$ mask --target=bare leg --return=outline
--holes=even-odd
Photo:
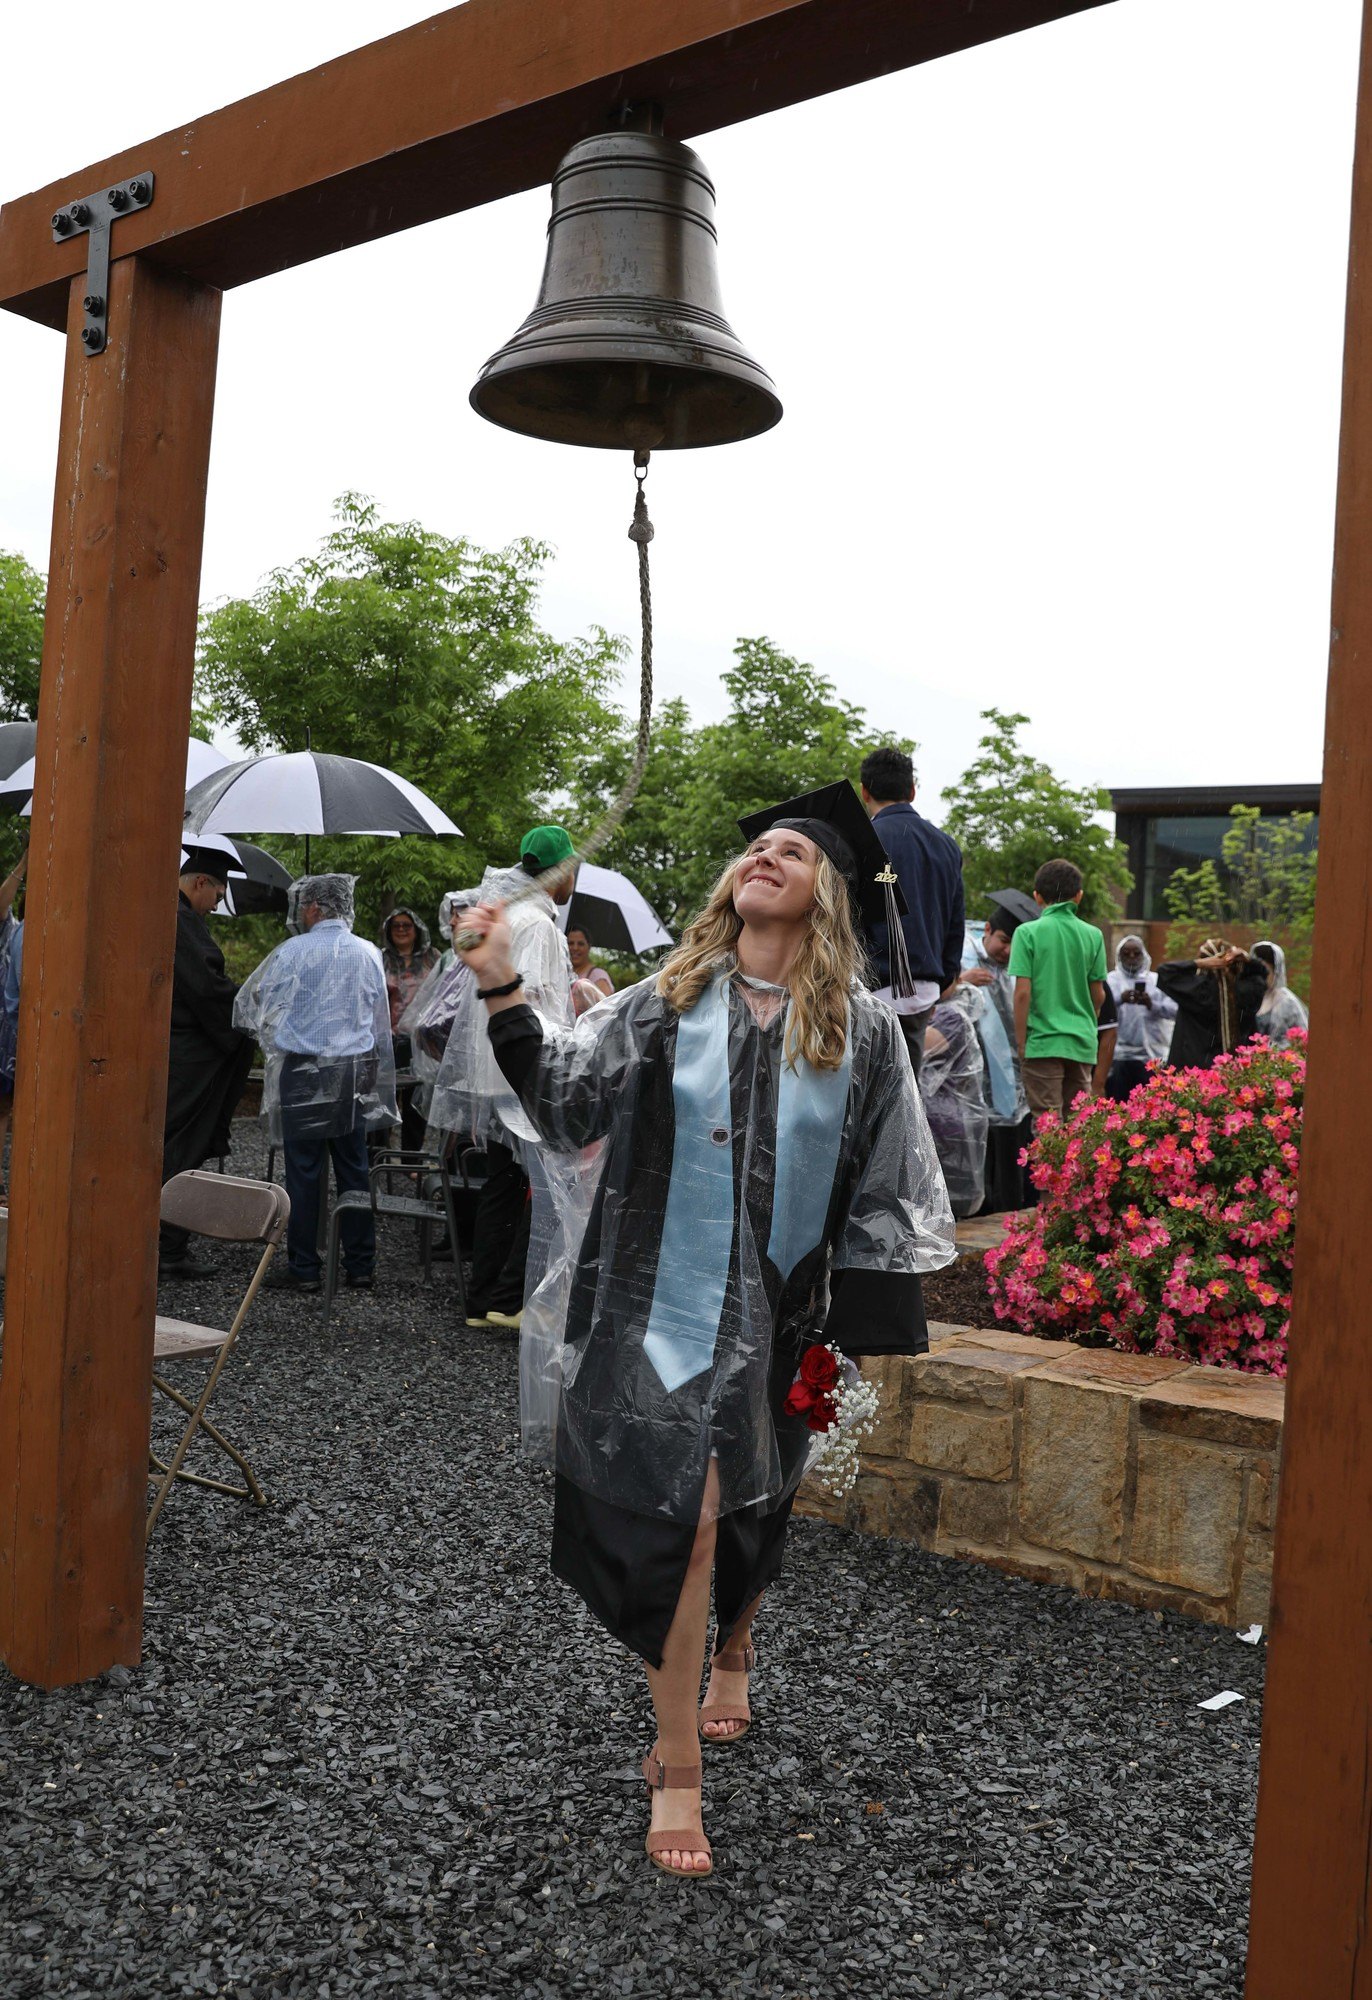
[[[699,1758],[698,1719],[699,1689],[706,1642],[719,1494],[717,1467],[711,1460],[701,1514],[680,1598],[663,1650],[663,1667],[646,1671],[658,1727],[658,1754],[664,1764],[694,1764]],[[702,1827],[700,1795],[694,1790],[668,1789],[653,1791],[651,1829]],[[708,1870],[711,1860],[705,1849],[669,1851],[662,1858],[676,1868]]]
[[[705,1698],[706,1706],[714,1702],[742,1707],[747,1707],[748,1677],[744,1671],[731,1672],[712,1664],[710,1681]],[[761,1607],[762,1597],[760,1593],[744,1611],[729,1641],[729,1651],[740,1651],[751,1642],[753,1623]],[[739,1733],[748,1725],[735,1721],[711,1721],[701,1723],[701,1731],[708,1740],[724,1740]]]

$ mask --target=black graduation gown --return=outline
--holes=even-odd
[[[657,1666],[690,1558],[710,1456],[719,1463],[722,1495],[714,1570],[719,1643],[780,1570],[787,1520],[812,1439],[802,1419],[785,1416],[782,1405],[806,1344],[826,1338],[850,1353],[923,1351],[927,1343],[919,1276],[902,1248],[903,1219],[927,1192],[930,1232],[924,1269],[951,1256],[951,1222],[934,1152],[891,1015],[864,996],[855,1000],[853,1079],[828,1204],[818,1202],[819,1240],[783,1274],[768,1258],[740,1252],[740,1244],[770,1247],[783,1022],[760,1029],[742,1002],[730,1001],[727,1125],[710,1135],[719,1144],[732,1137],[737,1211],[714,1360],[698,1374],[664,1384],[642,1363],[671,1190],[681,1165],[675,1146],[678,1018],[646,987],[623,999],[604,1039],[621,1050],[614,1090],[592,1092],[559,1130],[548,1103],[560,1093],[558,1077],[547,1074],[540,1020],[529,1008],[510,1009],[493,1018],[490,1038],[501,1069],[540,1131],[583,1144],[606,1134],[603,1170],[575,1263],[566,1310],[566,1342],[575,1359],[564,1385],[555,1445],[554,1572],[574,1587],[612,1634]],[[751,1439],[775,1437],[776,1460],[764,1489]],[[888,1202],[867,1173],[874,1151],[899,1184]],[[850,1256],[838,1254],[840,1241],[854,1224],[862,1246]],[[597,1472],[601,1456],[618,1469],[612,1481]],[[771,1333],[758,1342],[759,1314]],[[594,1032],[594,1009],[580,1030]]]
[[[229,1152],[230,1120],[244,1088],[253,1059],[254,1043],[234,1029],[232,1015],[237,988],[227,976],[224,959],[206,924],[183,895],[179,896],[174,966],[163,1168],[163,1181]]]
[[[1210,1068],[1223,1050],[1220,1028],[1218,982],[1215,974],[1197,970],[1195,961],[1171,961],[1158,967],[1158,982],[1162,991],[1177,1002],[1178,1010],[1167,1065],[1176,1068]],[[1258,1010],[1266,990],[1267,968],[1256,958],[1245,958],[1238,966],[1235,980],[1238,1022],[1236,1047],[1252,1039],[1257,1028]]]

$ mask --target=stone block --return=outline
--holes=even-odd
[[[1250,1463],[1248,1478],[1248,1510],[1247,1519],[1249,1527],[1270,1530],[1275,1526],[1278,1494],[1278,1482],[1276,1468],[1271,1460],[1259,1459]]]
[[[1140,1423],[1150,1430],[1201,1441],[1274,1453],[1279,1450],[1284,1411],[1285,1385],[1276,1378],[1198,1366],[1147,1393],[1140,1401]]]
[[[1068,1342],[1027,1335],[1007,1326],[988,1329],[971,1329],[961,1335],[961,1344],[1007,1353],[1027,1355],[1044,1362],[1059,1362],[1067,1355],[1075,1351]]]
[[[1092,1382],[1075,1383],[1029,1373],[1023,1377],[1018,1505],[1019,1524],[1025,1540],[1047,1549],[1066,1550],[1095,1561],[1118,1562],[1122,1546],[1127,1452],[1132,1398]]]
[[[927,1327],[931,1351],[954,1340],[958,1340],[976,1330],[956,1323],[928,1320]]]
[[[928,1475],[910,1474],[891,1481],[888,1502],[888,1515],[892,1537],[914,1542],[925,1548],[934,1546],[940,1514],[940,1480]]]
[[[989,1481],[1009,1480],[1013,1462],[1013,1416],[1007,1411],[1001,1414],[956,1403],[942,1403],[921,1397],[914,1402],[906,1449],[908,1458],[916,1464]]]
[[[832,1525],[843,1526],[847,1524],[849,1509],[848,1498],[837,1498],[820,1486],[814,1477],[803,1480],[796,1495],[795,1512],[802,1517],[822,1519]]]
[[[1246,1538],[1233,1622],[1240,1630],[1257,1623],[1267,1626],[1270,1622],[1273,1569],[1273,1553],[1271,1541],[1266,1537],[1250,1535]]]
[[[1128,1565],[1132,1570],[1182,1589],[1213,1598],[1228,1598],[1234,1587],[1235,1560],[1243,1499],[1244,1465],[1236,1455],[1156,1432],[1140,1431],[1138,1443],[1137,1476]]]
[[[1083,1589],[1084,1595],[1128,1603],[1144,1610],[1171,1611],[1198,1621],[1213,1624],[1231,1623],[1226,1600],[1207,1598],[1115,1569],[1108,1569],[1090,1574]]]
[[[992,1215],[969,1217],[958,1220],[955,1226],[956,1248],[959,1259],[984,1256],[987,1251],[997,1247],[1006,1235],[1010,1218],[1005,1212],[997,1212]]]
[[[951,1542],[963,1545],[958,1552],[967,1553],[1007,1547],[1009,1541],[1012,1506],[1012,1489],[1008,1484],[950,1478],[943,1481],[935,1546],[942,1552]]]
[[[1050,1364],[1054,1372],[1066,1378],[1091,1380],[1127,1391],[1143,1389],[1187,1371],[1190,1364],[1174,1358],[1128,1353],[1106,1348],[1071,1347],[1064,1355],[1060,1348],[1058,1357]]]
[[[868,1470],[861,1470],[857,1476],[849,1507],[848,1518],[851,1525],[866,1534],[886,1535],[890,1533],[890,1504],[891,1482],[881,1474]]]
[[[1037,1365],[1035,1357],[974,1345],[960,1341],[941,1348],[937,1354],[917,1357],[909,1364],[916,1410],[923,1399],[937,1397],[948,1401],[973,1403],[1008,1412],[1013,1406],[1013,1376]]]
[[[978,1553],[975,1559],[982,1561],[989,1567],[1039,1583],[1071,1589],[1082,1594],[1088,1594],[1088,1579],[1091,1573],[1085,1564],[1069,1556],[1047,1557],[1039,1550],[1012,1547],[1004,1552],[992,1550]]]
[[[879,1400],[876,1422],[864,1446],[864,1459],[897,1458],[903,1455],[906,1421],[905,1415],[908,1359],[902,1355],[864,1357],[860,1365],[862,1376],[877,1388]]]

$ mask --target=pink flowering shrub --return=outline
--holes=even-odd
[[[1291,1048],[1279,1051],[1256,1041],[1206,1071],[1158,1069],[1121,1104],[1083,1098],[1067,1119],[1042,1119],[1027,1155],[1040,1206],[1015,1220],[1002,1244],[985,1257],[988,1285],[997,1316],[1028,1333],[1066,1338],[1103,1337],[1116,1348],[1277,1375],[1285,1375],[1305,1064],[1305,1036],[1293,1033]]]

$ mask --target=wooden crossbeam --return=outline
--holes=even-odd
[[[628,0],[470,0],[459,6],[74,173],[0,208],[0,305],[58,329],[66,324],[68,281],[85,269],[85,239],[53,244],[50,218],[63,204],[145,169],[156,174],[156,200],[146,212],[121,218],[114,232],[115,257],[140,252],[220,290],[547,182],[561,154],[576,138],[603,127],[609,107],[626,98],[662,101],[670,135],[683,139],[1085,9],[1106,0]]]

